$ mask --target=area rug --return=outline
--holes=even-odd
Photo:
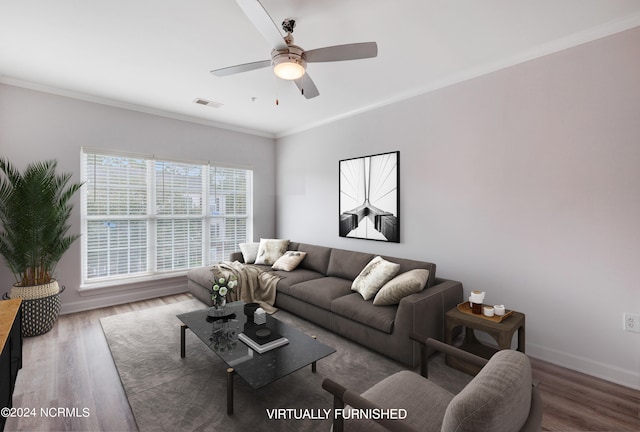
[[[261,389],[255,391],[238,376],[234,381],[234,415],[226,415],[226,364],[187,329],[186,358],[180,358],[180,322],[175,315],[206,307],[199,300],[192,300],[154,308],[106,317],[100,320],[122,383],[140,431],[329,431],[332,421],[321,413],[332,408],[332,396],[321,388],[324,377],[329,377],[360,393],[382,379],[407,367],[282,310],[273,315],[308,334],[317,336],[320,341],[335,348],[337,352],[318,362],[316,374],[312,373],[310,367],[304,368]],[[430,361],[430,378],[453,391],[459,391],[471,378],[444,365],[442,359],[437,356]],[[274,409],[286,409],[286,415],[281,415],[279,419],[269,418]]]

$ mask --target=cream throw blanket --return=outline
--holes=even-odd
[[[258,303],[266,312],[272,314],[278,310],[274,306],[276,295],[276,286],[278,282],[282,277],[273,273],[265,271],[258,267],[241,263],[238,261],[224,261],[213,267],[212,271],[216,279],[223,277],[228,278],[232,275],[236,276],[238,283],[237,287],[232,291],[229,300],[234,301],[241,300],[247,303],[252,302]]]

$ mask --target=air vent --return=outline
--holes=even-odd
[[[215,108],[219,108],[224,105],[223,104],[218,102],[208,100],[200,98],[195,98],[194,103]]]

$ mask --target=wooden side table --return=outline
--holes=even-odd
[[[501,322],[496,322],[486,319],[479,315],[473,315],[462,312],[456,308],[453,308],[446,313],[445,320],[445,340],[447,344],[453,345],[453,337],[454,329],[458,327],[465,327],[464,339],[460,348],[467,351],[488,359],[499,349],[510,349],[513,335],[517,330],[518,334],[517,350],[525,353],[525,314],[515,311]],[[473,375],[477,374],[481,368],[452,357],[446,357],[446,364],[460,370]],[[496,341],[498,349],[481,343],[474,334],[474,330],[482,331],[488,334]]]

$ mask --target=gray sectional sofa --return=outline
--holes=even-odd
[[[296,269],[290,272],[270,270],[270,266],[260,266],[283,277],[277,284],[276,306],[324,327],[340,335],[412,367],[419,365],[420,351],[418,344],[409,338],[413,332],[427,338],[443,340],[445,312],[463,301],[463,288],[460,282],[436,278],[436,264],[381,255],[385,260],[400,264],[399,274],[414,269],[425,269],[430,271],[425,290],[403,297],[397,305],[375,306],[371,300],[365,301],[360,293],[351,290],[352,282],[376,255],[369,253],[358,252],[301,243],[290,242],[288,249],[306,252],[306,257]],[[194,296],[211,305],[209,293],[211,275],[210,267],[189,270],[188,277],[188,289]],[[242,254],[238,252],[231,255],[230,260],[244,261]]]

